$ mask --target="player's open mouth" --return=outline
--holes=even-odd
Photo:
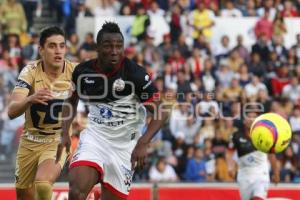
[[[62,57],[58,56],[56,56],[55,59],[56,62],[58,62],[62,61]]]

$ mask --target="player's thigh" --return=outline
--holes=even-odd
[[[246,179],[239,179],[238,182],[239,190],[241,198],[241,200],[250,200],[252,196],[252,193],[253,189],[252,185],[250,181]]]
[[[121,198],[117,196],[109,190],[106,188],[102,186],[101,187],[101,200],[124,200],[124,198]]]
[[[70,191],[72,192],[76,191],[77,192],[83,193],[87,195],[94,186],[95,185],[99,182],[100,176],[99,172],[94,168],[89,166],[79,166],[77,167],[71,168],[69,172],[69,181]]]
[[[67,155],[65,151],[62,153],[61,160],[57,163],[55,163],[56,153],[58,143],[56,142],[54,143],[45,144],[45,145],[44,149],[39,158],[38,169],[37,174],[35,178],[36,181],[48,181],[52,183],[54,183],[56,179],[60,174],[62,168],[63,168]]]
[[[30,200],[34,199],[34,192],[32,186],[31,188],[21,189],[17,188],[16,191],[17,196],[17,200]]]
[[[269,186],[269,182],[268,177],[263,178],[263,177],[262,175],[261,179],[256,180],[254,184],[253,185],[253,196],[251,197],[258,197],[262,199],[266,199],[267,197],[267,193]]]
[[[46,159],[48,160],[44,160],[43,162],[39,164],[35,179],[35,181],[47,181],[51,183],[54,183],[57,178],[60,174],[61,170],[61,168],[60,164],[54,162],[56,161],[52,159]]]
[[[17,189],[24,189],[31,188],[33,185],[34,180],[37,170],[40,151],[40,149],[37,149],[34,151],[30,149],[26,148],[26,145],[30,145],[28,142],[21,140],[17,154],[16,162],[15,179],[15,184]]]

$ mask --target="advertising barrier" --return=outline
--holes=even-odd
[[[152,197],[153,192],[152,190],[153,186],[152,184],[133,184],[128,200],[153,200],[153,195]],[[67,200],[68,198],[68,184],[66,183],[58,183],[54,185],[54,187],[52,196],[52,200]],[[0,184],[0,200],[16,200],[16,198],[15,189],[13,184]],[[88,200],[95,200],[94,195],[99,192],[100,194],[100,186],[95,186],[92,191],[89,195],[87,199]]]
[[[205,183],[193,184],[177,183],[179,184],[133,184],[131,192],[129,196],[128,200],[197,200],[201,199],[210,200],[240,200],[238,186],[234,184],[213,183],[209,184]],[[300,186],[295,184],[280,184],[276,186],[272,185],[270,188],[268,194],[268,200],[300,200]],[[53,193],[52,200],[67,200],[68,194],[68,188],[67,183],[58,183],[60,184],[55,184]],[[14,185],[12,184],[0,184],[0,200],[16,200]],[[100,192],[99,187],[95,187],[86,200],[95,200],[94,195],[96,191]]]
[[[181,199],[194,200],[204,199],[207,200],[240,200],[239,189],[236,184],[210,183],[212,184],[159,184],[157,191],[158,200],[183,200]],[[295,184],[296,185],[290,184],[280,184],[276,185],[272,185],[269,189],[268,194],[268,200],[274,199],[281,200],[300,200],[300,186]]]

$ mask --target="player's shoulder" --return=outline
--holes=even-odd
[[[93,59],[79,63],[77,63],[77,65],[75,67],[74,71],[78,72],[76,73],[81,72],[87,69],[92,68],[95,63],[96,59]]]
[[[20,77],[35,76],[38,70],[42,68],[42,61],[40,60],[35,60],[37,61],[32,61],[26,64],[23,68],[20,73]]]
[[[65,68],[68,70],[73,72],[75,68],[79,63],[77,62],[72,62],[66,59],[65,60]]]
[[[141,76],[145,77],[143,76],[147,73],[146,72],[145,68],[139,65],[133,61],[127,58],[125,58],[124,61],[124,66],[126,71],[129,76],[135,78],[139,78]]]

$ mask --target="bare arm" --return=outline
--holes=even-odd
[[[27,94],[21,93],[13,92],[10,98],[10,101],[8,107],[8,115],[10,119],[13,119],[23,114],[31,104],[36,103],[40,103],[46,105],[47,105],[47,101],[53,98],[49,90],[47,89],[42,89],[29,96],[25,95]]]
[[[145,134],[139,139],[139,142],[146,143],[144,144],[149,144],[151,140],[155,135],[158,130],[162,127],[169,115],[166,111],[166,109],[164,113],[161,109],[163,109],[164,108],[160,107],[162,104],[162,102],[158,101],[157,102],[153,102],[152,106],[148,105],[144,106],[151,112],[155,114],[154,115],[151,120],[149,124]]]
[[[77,112],[77,107],[79,98],[78,97],[76,93],[77,92],[73,92],[71,96],[64,101],[62,108],[62,120],[63,118],[62,125],[62,134],[61,141],[57,148],[56,158],[56,162],[59,162],[64,148],[66,148],[66,152],[69,154],[70,153],[71,139],[69,133],[70,127]]]
[[[280,180],[280,171],[277,159],[275,154],[269,154],[268,156],[271,164],[272,170],[272,181],[277,184]]]
[[[13,119],[23,114],[26,110],[31,104],[29,99],[30,98],[25,95],[20,93],[12,93],[8,107],[8,115],[10,119]]]
[[[155,101],[157,102],[154,102],[150,105],[146,105],[146,108],[153,113],[154,113],[154,115],[149,124],[145,134],[139,139],[132,153],[131,157],[132,169],[137,168],[141,169],[144,165],[145,159],[147,155],[147,148],[151,140],[155,135],[158,130],[162,127],[167,118],[168,118],[169,114],[164,109],[164,113],[161,108],[161,102],[159,101]]]
[[[78,97],[74,92],[71,97],[65,100],[62,107],[62,120],[63,118],[62,127],[62,136],[68,136],[69,134],[69,130],[75,116],[76,116],[77,110],[78,101]]]

